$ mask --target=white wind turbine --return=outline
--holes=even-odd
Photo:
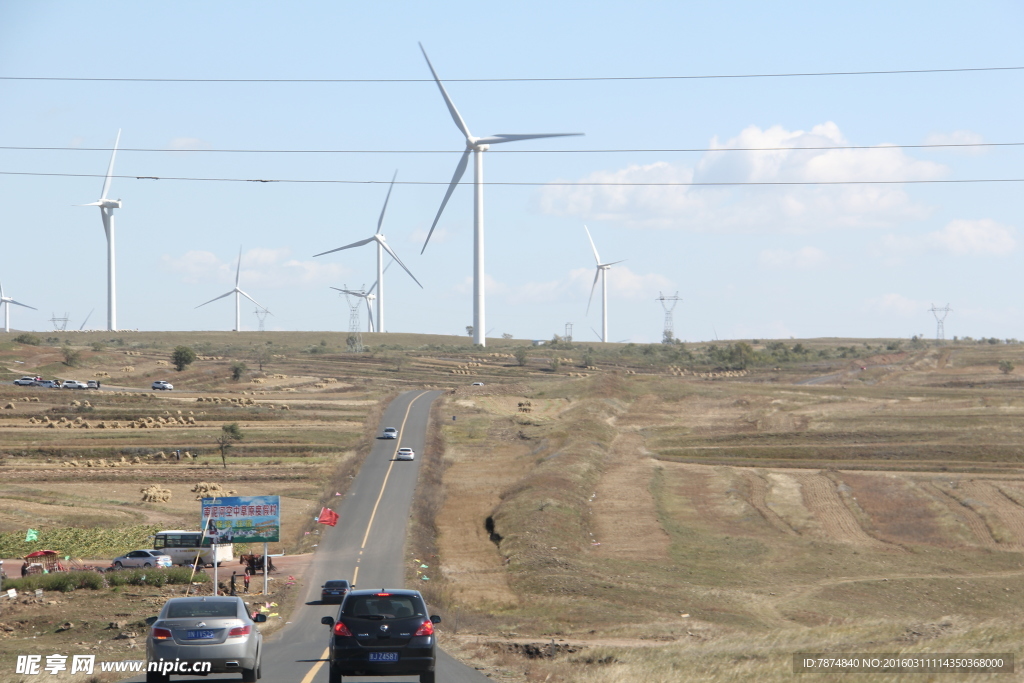
[[[595,258],[596,266],[595,278],[593,282],[587,309],[588,314],[598,279],[601,278],[602,288],[602,332],[600,336],[602,342],[608,342],[607,307],[607,271],[610,270],[611,266],[624,261],[623,260],[602,264],[588,228],[584,226]]]
[[[33,310],[38,310],[38,309],[16,301],[12,298],[5,295],[3,291],[2,283],[0,283],[0,305],[3,305],[5,309],[5,332],[10,333],[10,305],[13,304],[32,309]]]
[[[196,308],[204,306],[215,301],[229,296],[235,294],[235,327],[234,331],[240,332],[240,297],[243,296],[264,310],[270,312],[268,309],[239,288],[240,268],[242,253],[242,248],[240,245],[240,249],[236,274],[235,287],[228,292],[197,306]]]
[[[121,199],[113,200],[107,198],[112,176],[117,149],[121,132],[119,129],[104,182],[102,187],[101,196],[98,201],[80,206],[96,206],[100,208],[103,225],[107,240],[107,246],[108,266],[107,270],[108,288],[108,312],[107,331],[113,331],[117,329],[116,316],[115,248],[115,228],[113,211],[122,207]]]
[[[489,145],[517,141],[544,138],[581,135],[582,133],[534,134],[501,134],[480,138],[472,136],[467,126],[446,91],[423,48],[421,43],[420,47],[452,117],[455,123],[466,139],[466,148],[459,161],[453,177],[431,227],[420,254],[424,252],[431,235],[450,197],[465,172],[470,152],[474,153],[474,254],[473,335],[475,344],[485,345],[484,244],[483,195],[483,169],[482,152],[489,150]]]
[[[375,242],[377,247],[376,251],[377,259],[377,279],[375,286],[379,289],[376,297],[377,305],[377,314],[376,329],[381,332],[385,331],[384,320],[384,296],[383,277],[384,273],[383,256],[385,251],[398,263],[421,288],[423,287],[394,251],[387,243],[385,237],[381,232],[384,217],[397,172],[393,176],[378,222],[377,229],[374,235],[369,238],[334,249],[314,255],[315,257],[365,245],[371,242]]]

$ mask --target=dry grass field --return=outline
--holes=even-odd
[[[36,346],[0,341],[0,377],[10,380],[26,374],[87,380],[97,376],[119,391],[69,391],[0,386],[0,539],[79,528],[194,527],[198,511],[193,484],[214,481],[242,495],[280,494],[288,521],[279,551],[302,552],[315,544],[310,513],[346,484],[387,397],[411,388],[447,388],[428,448],[410,547],[438,554],[428,595],[444,615],[444,646],[501,681],[788,680],[795,652],[1015,652],[1024,632],[1014,616],[1024,604],[1023,370],[1000,373],[1000,360],[1024,367],[1024,345],[970,342],[937,347],[922,343],[847,339],[668,346],[560,344],[540,349],[507,339],[477,350],[468,338],[363,334],[368,353],[347,353],[345,335],[322,333],[55,333]],[[50,647],[70,637],[59,624],[84,619],[112,654],[131,649],[87,613],[147,615],[163,593],[139,589],[101,597],[82,590],[39,604],[18,604],[16,618],[0,610],[0,667],[6,667],[11,653]],[[222,464],[214,439],[231,422],[246,434]],[[201,357],[180,374],[169,367],[171,350],[184,342]],[[155,483],[172,492],[166,503],[142,503],[140,489]],[[151,392],[155,379],[173,380],[174,392]],[[76,366],[65,365],[66,344],[81,353]],[[931,680],[907,673],[869,680]],[[178,448],[197,458],[168,460]],[[513,355],[516,348],[529,348],[522,365]],[[232,364],[248,366],[233,380]]]

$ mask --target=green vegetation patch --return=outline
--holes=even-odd
[[[133,525],[106,529],[65,527],[39,530],[37,540],[26,542],[26,531],[18,531],[0,534],[0,557],[22,557],[37,550],[46,549],[55,550],[60,557],[87,558],[107,558],[116,556],[132,549],[150,547],[153,536],[162,527],[149,525]]]

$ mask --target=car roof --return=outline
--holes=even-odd
[[[168,599],[165,604],[175,603],[192,602],[198,603],[203,602],[230,602],[235,603],[244,602],[241,597],[235,596],[189,596],[187,597],[177,597]]]
[[[411,596],[422,597],[419,591],[410,589],[390,589],[386,588],[382,589],[378,588],[379,589],[362,589],[349,591],[348,596],[351,597],[355,597],[371,595],[375,595],[379,593],[388,593],[392,595]]]
[[[348,580],[327,580],[324,585],[327,586],[332,586],[349,585]]]

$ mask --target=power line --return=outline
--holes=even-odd
[[[736,148],[626,148],[533,150],[513,149],[491,149],[489,153],[512,154],[597,153],[656,153],[794,151],[863,150],[1005,147],[1024,146],[1024,142],[987,143],[884,144],[880,145],[820,146]],[[256,153],[281,154],[288,153],[301,154],[460,154],[465,150],[393,150],[371,149],[177,149],[155,148],[119,148],[117,152],[166,153]],[[111,152],[114,148],[106,147],[16,146],[0,146],[0,150],[25,151],[94,151]]]
[[[946,184],[1010,183],[1024,182],[1024,178],[978,178],[972,179],[864,180],[826,181],[768,181],[746,182],[739,181],[699,182],[593,182],[589,181],[569,182],[564,181],[530,182],[486,181],[480,184],[494,186],[534,186],[597,187],[604,186],[627,187],[689,187],[732,186],[796,186]],[[114,175],[113,177],[126,179],[207,182],[276,183],[317,184],[340,184],[363,185],[390,184],[392,180],[287,179],[174,177]],[[24,172],[0,171],[0,175],[19,176],[100,178],[107,176],[99,174]],[[431,185],[448,186],[450,181],[406,181],[394,181],[400,185]],[[474,185],[473,181],[466,181],[456,185]]]
[[[1013,71],[1024,70],[1024,66],[988,67],[849,71],[691,75],[631,76],[477,78],[445,79],[447,83],[459,82],[468,83],[501,82],[552,82],[623,81],[740,79],[845,76],[956,73]],[[106,82],[202,83],[286,83],[309,84],[374,83],[434,83],[432,79],[419,78],[415,79],[248,79],[229,78],[211,79],[187,78],[148,78],[0,76],[0,80],[15,81]]]

